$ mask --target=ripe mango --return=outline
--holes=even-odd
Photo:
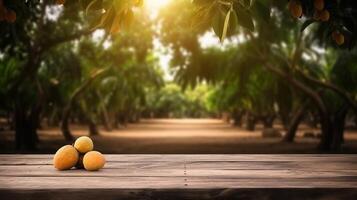
[[[92,150],[93,150],[93,142],[89,137],[85,136],[82,136],[80,137],[75,141],[74,146],[80,153],[86,153]]]
[[[85,169],[89,171],[95,171],[100,169],[104,167],[106,160],[105,162],[105,158],[100,152],[96,151],[91,151],[87,153],[86,153],[83,158],[83,164]]]
[[[324,4],[324,0],[314,0],[314,5],[315,9],[319,10],[323,10],[325,5]]]
[[[288,6],[290,12],[293,17],[298,18],[302,16],[302,7],[300,1],[296,0],[290,0]]]
[[[324,11],[321,11],[320,16],[321,21],[328,21],[330,17],[330,15],[329,11],[325,10],[322,10]]]
[[[345,43],[344,42],[345,39],[343,34],[337,31],[336,31],[332,33],[333,40],[335,41],[337,45],[341,45]]]
[[[65,170],[70,169],[74,166],[75,166],[78,161],[79,155],[77,151],[73,146],[69,145],[66,145],[57,150],[57,151],[53,159],[53,163],[55,168],[59,170]]]

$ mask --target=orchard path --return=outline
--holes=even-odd
[[[114,130],[109,132],[100,127],[100,135],[92,137],[95,143],[96,149],[106,153],[149,154],[214,154],[237,153],[318,153],[315,148],[318,142],[318,138],[305,138],[301,137],[304,132],[309,131],[313,131],[318,132],[318,130],[307,130],[307,127],[300,128],[296,142],[291,144],[282,143],[280,138],[262,138],[261,134],[262,128],[260,125],[254,132],[247,131],[243,128],[234,127],[217,119],[142,119],[139,123],[131,124],[126,127]],[[41,142],[38,151],[29,153],[53,153],[60,147],[68,142],[64,140],[58,128],[46,128],[39,132]],[[13,134],[4,134],[0,139],[0,152],[5,153],[13,153]],[[343,153],[357,153],[357,133],[346,132],[346,142],[347,150]],[[76,137],[88,134],[87,127],[72,125],[71,129]],[[283,132],[278,124],[274,126]]]
[[[258,126],[255,132],[247,131],[242,128],[233,127],[229,124],[217,119],[142,119],[140,123],[130,124],[125,128],[108,132],[101,130],[101,136],[93,137],[98,148],[104,152],[117,153],[175,153],[185,154],[188,153],[279,153],[314,153],[318,140],[317,138],[302,138],[301,135],[306,131],[306,127],[301,129],[298,134],[297,142],[292,144],[285,144],[280,142],[281,138],[261,138],[262,127]],[[82,129],[74,132],[79,136],[88,133]]]

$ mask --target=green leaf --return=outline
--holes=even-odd
[[[193,13],[192,18],[191,25],[193,28],[193,30],[200,32],[207,30],[210,26],[210,20],[211,14],[210,16],[210,11],[209,7],[199,7],[196,12]]]
[[[215,33],[221,40],[234,34],[236,30],[237,26],[237,16],[234,10],[227,10],[225,13],[223,10],[219,9],[217,9],[214,14],[212,21],[212,26]],[[225,30],[225,22],[227,21],[226,32]],[[230,14],[229,15],[229,16],[226,15]],[[225,34],[222,33],[224,33],[225,31]]]
[[[220,39],[221,41],[222,42],[225,38],[226,37],[229,24],[230,14],[231,16],[231,10],[229,10],[226,15],[224,23],[222,35]]]
[[[236,11],[237,16],[238,20],[238,24],[243,27],[246,28],[251,31],[254,31],[254,25],[253,20],[248,10],[244,9],[240,9]]]
[[[266,2],[259,0],[260,1],[255,1],[253,5],[251,11],[252,9],[253,14],[263,21],[268,22],[269,22],[270,18],[270,7]]]
[[[243,7],[247,8],[250,8],[253,3],[253,0],[240,0],[238,1]]]
[[[213,29],[216,35],[220,38],[222,37],[223,23],[222,23],[224,19],[223,20],[222,14],[219,10],[217,11],[216,11],[213,17],[212,24]]]

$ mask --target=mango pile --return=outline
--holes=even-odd
[[[78,169],[85,169],[89,171],[95,171],[100,169],[104,167],[106,161],[104,156],[99,152],[93,150],[93,142],[90,138],[86,136],[82,136],[77,139],[73,145],[66,145],[58,149],[53,159],[53,164],[56,169],[61,170],[68,170],[74,167]]]

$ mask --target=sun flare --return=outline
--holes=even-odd
[[[153,12],[157,12],[162,8],[166,6],[171,0],[145,0],[144,3],[145,7],[149,10]]]

